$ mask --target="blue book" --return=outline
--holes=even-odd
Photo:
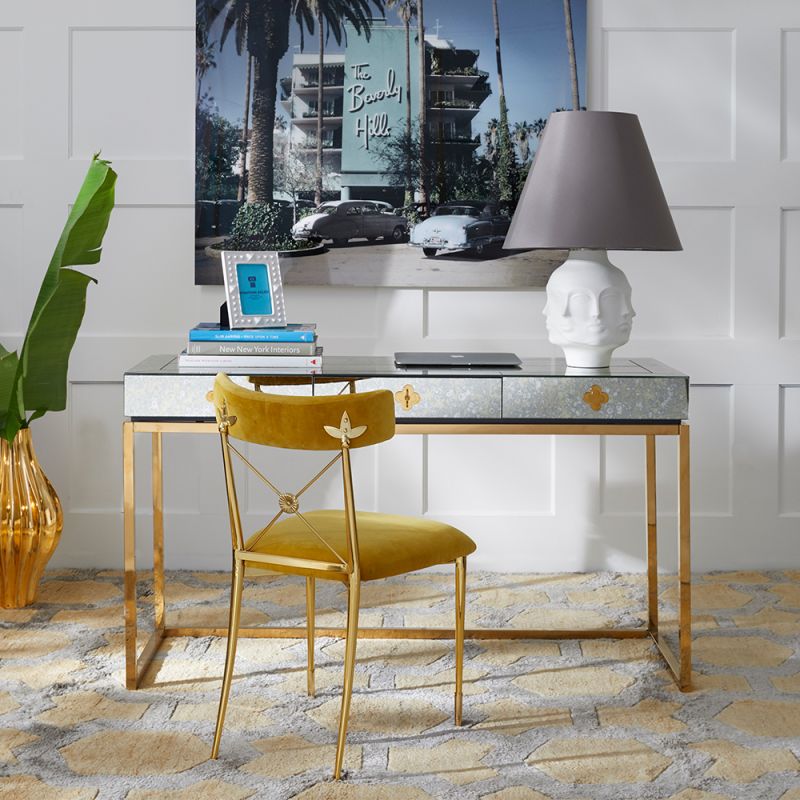
[[[283,327],[234,329],[220,327],[219,323],[199,323],[189,331],[189,342],[229,341],[246,342],[314,342],[316,338],[315,324],[290,324]]]

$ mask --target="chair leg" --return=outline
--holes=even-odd
[[[307,635],[307,648],[308,652],[307,661],[307,683],[308,695],[312,697],[315,696],[315,677],[314,672],[315,668],[314,653],[315,625],[315,577],[306,577],[306,584]]]
[[[219,748],[232,680],[238,636],[245,569],[244,563],[235,557],[232,581],[226,659],[211,757],[213,760],[218,757]]]
[[[360,578],[351,576],[348,592],[348,602],[344,665],[344,672],[342,698],[334,773],[334,779],[339,780],[341,775],[353,683],[357,641],[360,595]]]
[[[454,719],[456,727],[462,725],[462,696],[463,674],[463,660],[466,590],[466,557],[461,557],[455,560],[455,609],[456,613],[455,630],[455,692]]]

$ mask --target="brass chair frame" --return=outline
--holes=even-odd
[[[217,759],[231,686],[238,639],[244,582],[247,564],[267,569],[271,567],[290,573],[294,570],[306,576],[307,691],[310,697],[315,695],[314,658],[315,618],[315,578],[342,581],[347,588],[347,603],[343,687],[333,777],[337,780],[341,778],[355,667],[361,587],[362,582],[349,441],[364,432],[350,427],[350,422],[345,412],[338,429],[325,427],[329,434],[340,438],[341,449],[296,493],[282,491],[245,457],[230,441],[229,429],[235,420],[224,405],[217,413],[225,476],[233,551],[233,562],[230,612],[225,665],[211,756]],[[296,515],[330,551],[333,557],[330,562],[253,552],[245,546],[233,467],[234,454],[278,499],[279,511],[257,534],[254,544],[264,538],[283,515]],[[337,463],[341,463],[346,531],[347,554],[345,559],[333,549],[315,527],[299,510],[299,498]],[[463,656],[466,594],[466,555],[455,559],[455,674],[454,717],[456,726],[462,725]]]

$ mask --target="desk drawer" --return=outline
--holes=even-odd
[[[620,378],[597,376],[540,377],[503,377],[503,419],[560,419],[600,421],[605,420],[680,420],[688,418],[688,380],[685,376],[665,377]]]
[[[124,416],[136,419],[195,419],[214,418],[214,408],[207,398],[208,392],[213,390],[215,375],[168,375],[126,374],[124,378]],[[282,394],[303,395],[311,394],[308,386],[280,386],[270,387],[269,392]],[[245,376],[231,375],[231,380],[247,388],[253,388]]]
[[[395,411],[398,419],[501,419],[501,378],[413,378],[370,378],[357,381],[357,391],[362,392],[387,388],[395,394]],[[147,375],[127,374],[124,380],[124,415],[131,418],[144,419],[175,418],[194,419],[213,418],[215,412],[205,396],[213,387],[215,375]],[[311,387],[307,386],[271,386],[266,391],[283,394],[310,395]],[[340,382],[320,383],[314,387],[314,394],[331,394],[340,392],[346,383],[346,378]],[[237,383],[252,389],[245,376],[230,376]]]
[[[502,409],[502,383],[500,377],[486,378],[428,378],[410,377],[406,378],[370,378],[358,382],[358,391],[369,391],[377,389],[388,389],[394,393],[396,419],[501,419]]]

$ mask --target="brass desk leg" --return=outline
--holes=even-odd
[[[645,438],[646,442],[646,487],[647,565],[648,605],[648,629],[651,635],[657,636],[659,624],[658,611],[658,567],[657,544],[657,513],[656,490],[656,436],[648,434]]]
[[[658,520],[656,500],[656,438],[654,434],[645,434],[647,473],[647,630],[661,653],[680,690],[684,693],[692,688],[692,613],[691,598],[692,582],[690,556],[689,518],[689,425],[681,424],[678,432],[678,654],[660,634],[658,628]]]
[[[690,450],[689,425],[685,423],[680,426],[679,441],[678,475],[679,503],[678,517],[679,527],[679,607],[678,614],[679,636],[679,687],[683,692],[691,689],[691,575],[690,530]]]
[[[155,627],[162,635],[165,627],[164,571],[164,543],[163,498],[162,437],[161,432],[153,432],[152,437],[152,458],[151,471],[153,514],[153,566]]]
[[[135,529],[135,423],[128,421],[123,423],[123,488],[125,649],[125,684],[127,689],[137,689],[143,673],[152,659],[165,635],[163,551],[163,501],[161,455],[161,433],[153,434],[152,482],[154,515],[154,580],[156,627],[143,647],[141,656],[137,659],[138,641]]]
[[[137,614],[136,591],[135,537],[134,447],[134,431],[132,422],[124,422],[123,427],[123,506],[124,528],[124,600],[125,622],[125,672],[126,688],[135,689],[137,685]]]
[[[655,446],[654,437],[647,435],[647,510],[648,588],[649,621],[647,631],[654,641],[681,691],[689,691],[691,687],[691,597],[690,530],[690,507],[689,428],[688,424],[681,424],[678,432],[678,595],[678,651],[677,655],[658,630],[657,563],[655,484]]]

